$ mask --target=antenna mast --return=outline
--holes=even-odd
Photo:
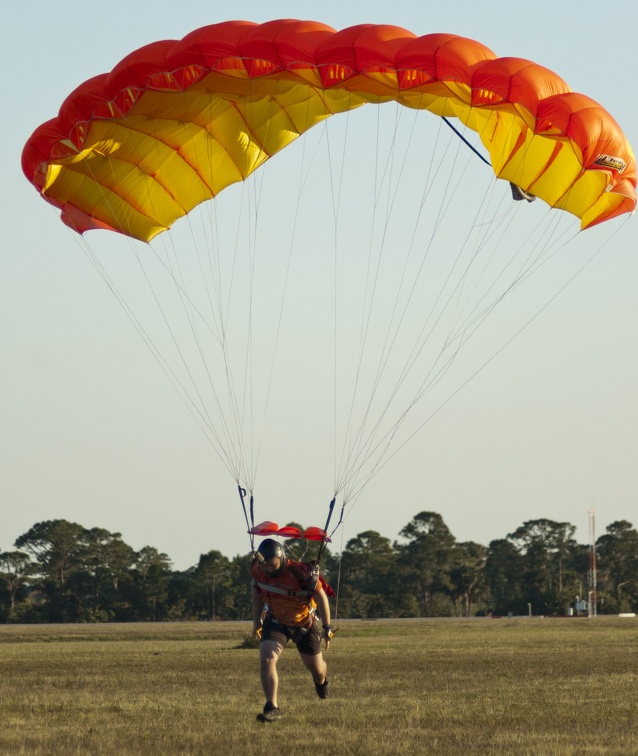
[[[597,578],[596,553],[595,509],[589,510],[589,560],[588,583],[589,592],[588,613],[589,617],[597,615]]]

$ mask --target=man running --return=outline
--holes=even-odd
[[[257,637],[261,626],[260,659],[260,677],[266,700],[263,712],[256,717],[261,722],[272,722],[281,718],[278,702],[278,685],[277,662],[282,651],[290,639],[295,644],[303,662],[312,675],[317,694],[322,700],[328,697],[327,667],[321,651],[321,641],[324,640],[326,651],[333,633],[330,623],[330,610],[328,598],[312,565],[287,559],[282,545],[273,539],[266,539],[260,544],[251,567],[253,582],[253,633]],[[266,613],[262,626],[260,621],[265,607]],[[321,625],[316,615],[317,611],[321,618]]]

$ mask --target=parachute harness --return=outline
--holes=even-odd
[[[346,501],[343,502],[338,523],[329,535],[328,533],[336,502],[336,496],[331,500],[324,529],[309,528],[304,535],[295,527],[289,526],[281,530],[273,523],[267,522],[254,526],[254,498],[251,493],[248,510],[246,502],[247,491],[238,484],[238,490],[251,542],[252,556],[263,565],[266,560],[260,552],[254,548],[254,535],[277,535],[285,537],[302,537],[306,534],[306,543],[310,540],[320,540],[317,558],[307,563],[311,567],[310,578],[307,582],[307,588],[299,590],[293,590],[268,584],[253,580],[253,585],[264,591],[275,593],[284,596],[304,597],[307,601],[310,615],[308,629],[312,624],[316,615],[316,610],[311,601],[313,595],[319,589],[324,589],[329,597],[336,597],[335,618],[336,620],[338,605],[338,594],[323,579],[320,574],[320,561],[327,544],[343,521]],[[329,624],[322,624],[322,636],[329,641],[338,629]],[[341,560],[339,560],[339,572],[338,579],[340,584]],[[306,552],[303,556],[294,558],[301,561]],[[290,531],[297,531],[293,536]],[[274,622],[279,623],[270,615]],[[297,578],[297,573],[293,572]]]

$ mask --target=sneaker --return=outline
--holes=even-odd
[[[264,707],[263,712],[257,715],[256,719],[260,722],[272,722],[281,719],[281,713],[279,708],[275,707],[268,701]]]
[[[328,686],[328,682],[327,677],[322,684],[315,683],[315,687],[317,695],[321,699],[325,699],[329,697]]]

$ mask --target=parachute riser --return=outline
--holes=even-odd
[[[323,538],[320,545],[316,562],[317,566],[317,570],[327,543],[329,542],[330,538],[342,523],[346,503],[344,499],[342,505],[339,520],[333,531],[329,535],[328,531],[336,502],[336,495],[330,503],[327,519],[324,528],[325,538]]]
[[[336,497],[334,497],[330,503],[326,523],[324,527],[324,533],[327,535],[330,522],[333,512],[336,501]],[[315,569],[318,571],[321,558],[327,542],[327,537],[322,539],[320,545],[317,556]]]
[[[250,496],[249,506],[250,518],[247,511],[245,498],[248,492],[238,484],[238,491],[247,527],[250,537],[251,551],[253,555],[255,555],[254,536],[251,531],[254,527],[254,498],[252,492]]]

